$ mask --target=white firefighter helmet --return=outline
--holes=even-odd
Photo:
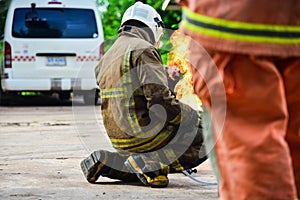
[[[148,26],[152,31],[154,35],[155,42],[158,42],[160,38],[163,34],[163,29],[164,25],[162,21],[161,17],[154,8],[148,5],[141,2],[136,2],[136,3],[128,8],[125,12],[122,18],[121,25],[122,26],[126,21],[131,20],[136,20],[141,22]]]

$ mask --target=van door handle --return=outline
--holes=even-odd
[[[76,57],[76,53],[36,53],[36,56],[45,56],[52,57],[65,56]]]

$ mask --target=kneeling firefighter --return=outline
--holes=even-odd
[[[203,142],[202,129],[200,119],[200,111],[195,111],[189,106],[178,101],[169,88],[166,73],[162,63],[161,57],[157,49],[162,36],[164,25],[159,14],[151,6],[138,2],[126,10],[122,18],[121,26],[118,33],[118,38],[110,49],[102,58],[95,70],[98,84],[100,88],[102,101],[101,108],[105,129],[116,151],[112,152],[100,150],[94,152],[81,162],[81,167],[88,182],[93,183],[101,176],[124,181],[139,181],[152,187],[165,187],[169,184],[168,173],[177,173],[197,166],[207,159]]]

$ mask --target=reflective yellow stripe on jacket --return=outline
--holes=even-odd
[[[102,99],[106,98],[110,98],[125,97],[123,98],[127,97],[126,88],[112,88],[108,89],[101,89],[100,94]],[[132,93],[134,94],[132,95],[136,96],[138,95],[143,96],[144,94],[142,90],[143,89],[138,89]]]
[[[132,86],[132,79],[130,71],[131,69],[130,63],[131,49],[129,46],[125,53],[122,68],[122,78],[125,91],[124,90],[126,98],[127,96],[127,101],[125,101],[126,107],[130,111],[127,114],[128,121],[134,134],[136,135],[137,133],[141,132],[141,128],[138,121],[137,116],[135,112],[135,104],[134,95],[132,95],[134,92]]]
[[[130,152],[134,152],[139,153],[153,151],[151,150],[157,149],[163,145],[174,133],[175,128],[176,127],[172,126],[170,127],[166,127],[162,130],[153,136],[148,137],[144,138],[140,138],[120,139],[111,139],[111,141],[114,147],[118,149],[122,149]]]
[[[190,11],[187,7],[183,7],[183,18],[182,22],[184,27],[189,30],[200,34],[213,37],[246,42],[262,43],[285,44],[300,44],[300,26],[289,26],[277,25],[261,24],[241,22],[221,19],[217,18],[210,17],[203,15]]]
[[[175,127],[170,127],[161,129],[161,125],[159,123],[148,131],[143,131],[139,124],[137,116],[135,112],[135,101],[134,97],[138,95],[144,95],[142,89],[138,89],[134,91],[134,88],[132,88],[132,79],[130,71],[132,67],[130,65],[130,60],[131,50],[132,49],[128,48],[124,56],[122,67],[122,75],[121,79],[123,83],[123,87],[115,88],[101,88],[101,99],[120,98],[126,98],[125,105],[127,112],[127,120],[133,133],[136,137],[125,139],[121,139],[111,138],[111,141],[114,148],[120,149],[132,152],[147,152],[160,146],[171,137]]]

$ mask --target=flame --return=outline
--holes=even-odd
[[[176,30],[171,36],[170,40],[173,46],[172,51],[168,55],[167,65],[169,69],[168,70],[169,77],[174,80],[174,74],[178,74],[178,73],[182,74],[180,79],[175,86],[174,91],[178,99],[182,102],[191,106],[193,109],[202,111],[202,103],[198,96],[194,93],[192,79],[191,64],[190,66],[189,58],[190,54],[189,47],[191,40],[190,38],[181,34]]]

